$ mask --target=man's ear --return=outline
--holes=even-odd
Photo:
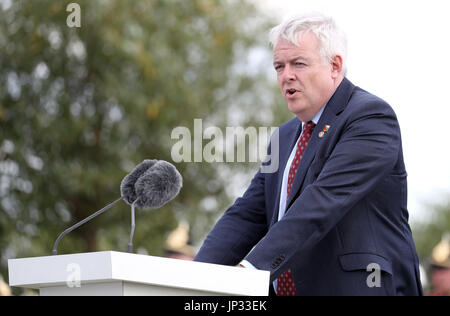
[[[332,73],[332,78],[335,79],[339,77],[342,73],[343,65],[343,60],[342,56],[338,55],[335,55],[332,60],[330,64],[332,68],[331,67]]]

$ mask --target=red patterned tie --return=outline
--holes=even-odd
[[[290,167],[288,179],[287,190],[287,195],[286,199],[288,200],[291,190],[294,179],[300,164],[302,158],[312,134],[315,124],[310,121],[305,126],[301,137],[297,145],[297,150],[294,158]],[[298,294],[294,284],[293,278],[290,269],[287,269],[277,280],[277,296],[297,296]]]

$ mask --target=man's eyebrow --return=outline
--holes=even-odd
[[[289,62],[295,62],[300,60],[303,61],[307,61],[309,60],[304,57],[300,56],[299,56],[297,57],[296,57],[290,60]]]
[[[305,58],[300,56],[292,58],[288,62],[290,63],[301,60],[304,61],[309,61]],[[279,65],[281,65],[285,63],[277,60],[276,59],[273,63],[274,66]]]

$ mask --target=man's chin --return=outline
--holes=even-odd
[[[309,111],[306,111],[306,109],[298,105],[299,104],[294,105],[288,104],[288,108],[290,112],[294,114],[297,118],[303,122],[306,122],[312,119],[311,115],[310,115]]]
[[[288,107],[289,111],[293,113],[295,115],[297,115],[303,112],[304,110],[301,105],[290,103],[288,103]]]

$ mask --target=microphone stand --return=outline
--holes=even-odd
[[[55,242],[52,253],[53,255],[57,255],[57,250],[60,240],[66,235],[82,225],[94,218],[103,213],[112,207],[119,202],[125,198],[121,197],[115,201],[93,214],[81,221],[70,227],[64,231],[60,234]],[[134,205],[133,203],[132,212],[132,218],[133,222],[132,225],[134,225]],[[134,232],[134,226],[132,226],[133,234]],[[131,239],[132,235],[131,237],[130,235],[130,241]]]
[[[133,202],[133,203],[131,206],[131,230],[128,247],[128,252],[131,253],[132,253],[133,245],[133,239],[135,228],[135,203],[137,202]]]

